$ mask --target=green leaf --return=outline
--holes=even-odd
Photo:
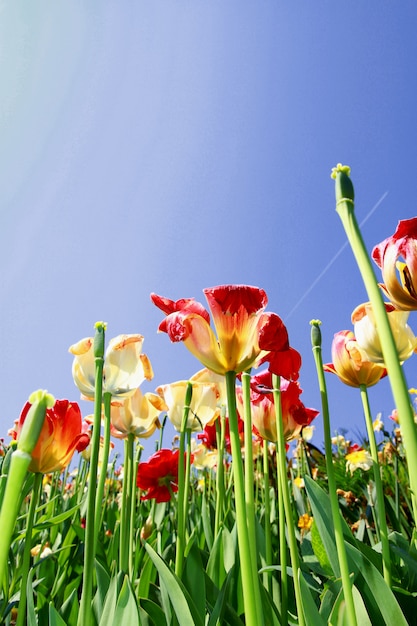
[[[93,602],[93,608],[96,619],[99,624],[100,619],[103,609],[107,592],[108,592],[111,580],[109,574],[104,568],[99,561],[95,560],[95,566],[97,582],[97,590]]]
[[[203,565],[199,549],[194,541],[189,550],[189,552],[185,562],[184,570],[183,581],[187,590],[190,594],[194,601],[194,603],[203,623],[204,623],[206,610],[206,603],[205,580]]]
[[[113,624],[119,592],[122,582],[124,574],[121,572],[111,580],[105,601],[102,613],[98,622],[99,626],[107,626]]]
[[[329,497],[323,489],[313,480],[308,476],[304,476],[305,484],[311,506],[313,513],[313,517],[315,522],[330,565],[336,577],[340,577],[340,569],[337,550],[335,542],[334,527]],[[343,535],[351,544],[356,542],[349,528],[341,515]],[[316,555],[320,561],[319,556]]]
[[[73,590],[65,602],[61,607],[60,614],[68,626],[76,626],[78,618],[79,606],[78,596],[77,589],[73,589]]]
[[[306,624],[310,624],[316,626],[327,626],[325,621],[320,614],[318,609],[313,599],[309,588],[300,570],[299,573],[299,579],[302,598],[302,603]]]
[[[49,605],[49,626],[67,626],[66,623],[61,617],[52,604],[51,602]]]
[[[148,599],[142,598],[140,601],[140,605],[146,613],[150,618],[152,622],[155,626],[161,626],[165,621],[165,616],[163,611],[160,606]]]
[[[206,496],[205,492],[203,492],[202,500],[201,515],[202,523],[205,537],[207,545],[209,551],[211,551],[213,544],[213,538],[212,523],[210,517],[209,503],[207,503]]]
[[[149,544],[145,544],[145,548],[159,573],[160,579],[169,597],[180,626],[204,626],[204,621],[202,621],[191,598],[182,583],[169,568],[165,562],[153,549]]]
[[[126,575],[118,597],[114,618],[113,619],[112,626],[126,626],[127,624],[130,626],[140,626],[140,621],[138,607],[132,587],[127,575]]]
[[[27,580],[27,604],[26,608],[27,618],[27,626],[38,626],[37,616],[36,615],[33,596],[33,591],[34,587],[33,582],[33,577],[35,572],[35,568],[32,568],[29,573]]]

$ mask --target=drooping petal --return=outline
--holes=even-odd
[[[90,399],[94,399],[95,379],[95,366],[93,348],[93,343],[94,339],[91,337],[87,337],[69,347],[69,352],[74,355],[74,359],[72,367],[72,373],[74,381],[84,398]]]

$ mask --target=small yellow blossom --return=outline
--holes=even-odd
[[[305,483],[303,478],[301,476],[297,476],[294,480],[294,484],[300,489],[305,487]]]
[[[313,521],[313,517],[307,514],[307,513],[300,516],[298,522],[298,528],[300,528],[303,533],[308,532],[310,529],[312,525]]]
[[[366,471],[370,469],[372,465],[372,459],[368,452],[363,449],[359,449],[352,452],[346,455],[346,469],[350,471],[351,475],[358,468],[362,469]]]
[[[380,420],[381,414],[382,413],[379,413],[376,418],[373,422],[373,430],[376,432],[382,431],[384,429],[384,425],[381,419]]]

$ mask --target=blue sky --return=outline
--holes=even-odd
[[[155,333],[162,316],[148,298],[151,291],[173,298],[192,297],[203,300],[202,288],[225,283],[245,283],[263,287],[269,295],[269,307],[286,321],[292,345],[303,354],[300,382],[306,406],[321,408],[310,344],[310,319],[322,319],[324,361],[329,361],[333,333],[350,327],[350,312],[367,297],[349,247],[337,254],[347,239],[334,208],[334,185],[329,172],[338,161],[351,165],[359,222],[380,202],[362,229],[368,250],[395,231],[398,220],[416,216],[414,178],[417,146],[416,117],[417,5],[410,0],[397,5],[384,0],[361,3],[262,1],[181,0],[62,2],[27,3],[20,0],[0,6],[0,262],[2,411],[0,417],[1,431],[5,436],[31,391],[44,387],[59,398],[79,399],[72,378],[69,345],[92,333],[96,320],[108,322],[107,338],[123,333],[142,333],[156,376],[143,390],[191,376],[200,366],[181,344],[171,345],[167,336]],[[328,375],[332,428],[365,433],[359,394]],[[387,380],[371,390],[371,409],[386,420],[394,407]],[[415,356],[405,365],[409,386],[417,386]],[[322,445],[321,416],[317,417],[314,443]],[[417,321],[412,312],[409,325],[417,332]],[[81,403],[84,415],[92,410],[89,404]],[[145,449],[153,451],[154,438]]]

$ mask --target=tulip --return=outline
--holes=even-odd
[[[153,393],[145,393],[144,396],[138,387],[132,397],[124,398],[123,402],[117,401],[112,402],[111,413],[111,434],[117,438],[124,439],[130,434],[140,438],[148,438],[155,432],[156,428],[160,428],[159,418],[159,414],[168,408],[160,396]]]
[[[142,500],[155,499],[157,503],[170,501],[172,493],[178,492],[178,480],[179,450],[173,451],[167,449],[161,449],[151,456],[147,462],[140,463],[138,467],[137,480],[137,488],[148,492],[140,497]]]
[[[396,308],[403,310],[417,310],[417,217],[400,221],[394,234],[375,246],[372,253],[372,257],[382,272],[384,283],[380,285]]]
[[[213,423],[215,419],[219,416],[219,410],[217,404],[220,393],[219,389],[216,383],[212,382],[199,382],[192,379],[188,381],[179,381],[169,384],[159,386],[156,390],[167,407],[167,415],[176,430],[180,432],[183,427],[182,423],[186,401],[186,395],[189,384],[192,384],[192,393],[189,413],[185,429],[189,429],[194,432],[198,432],[204,430],[205,426]]]
[[[358,344],[353,331],[344,330],[335,334],[332,345],[332,357],[333,363],[325,364],[323,370],[336,374],[343,383],[353,387],[359,387],[362,385],[369,387],[375,385],[382,377],[386,376],[386,371],[384,367],[369,361],[367,354]]]
[[[28,470],[37,473],[48,473],[56,471],[62,471],[70,462],[75,450],[81,451],[89,444],[89,436],[82,429],[81,411],[77,403],[72,403],[67,400],[56,400],[52,408],[47,408],[44,423],[37,443],[31,453],[32,459]],[[13,430],[8,432],[18,441],[26,418],[31,407],[31,403],[27,402]]]
[[[131,396],[145,379],[149,380],[153,378],[152,367],[147,355],[141,353],[144,337],[138,333],[130,335],[120,335],[112,339],[109,343],[105,353],[103,376],[103,393],[109,392],[112,396],[121,398]],[[95,392],[95,363],[93,345],[94,339],[89,337],[81,340],[69,348],[69,352],[74,355],[72,370],[74,381],[81,393],[83,399],[94,400]]]
[[[159,326],[159,332],[166,332],[173,342],[183,341],[192,354],[207,368],[218,374],[230,372],[240,373],[260,363],[273,358],[274,373],[292,378],[297,377],[300,364],[299,354],[289,347],[287,331],[281,319],[275,314],[265,312],[267,297],[265,291],[256,287],[241,285],[223,285],[204,290],[212,317],[217,336],[210,326],[210,315],[204,307],[193,299],[185,299],[173,301],[151,293],[151,299],[167,316]]]
[[[352,322],[354,325],[354,334],[356,338],[358,346],[365,351],[369,361],[383,365],[384,363],[384,358],[381,344],[376,327],[373,311],[370,303],[365,303],[358,306],[352,313]],[[409,312],[396,310],[392,304],[385,303],[385,306],[392,331],[398,354],[398,358],[401,363],[408,359],[416,351],[417,345],[417,339],[407,323]]]
[[[277,441],[276,414],[272,391],[272,375],[268,372],[264,372],[256,376],[253,376],[251,382],[251,405],[253,426],[263,439],[273,442]],[[300,433],[303,427],[308,425],[319,413],[313,409],[306,408],[299,398],[302,392],[298,383],[281,379],[281,393],[282,415],[284,431],[284,436],[287,441],[292,439]],[[243,396],[242,391],[239,387],[236,391],[238,409],[243,411]]]

